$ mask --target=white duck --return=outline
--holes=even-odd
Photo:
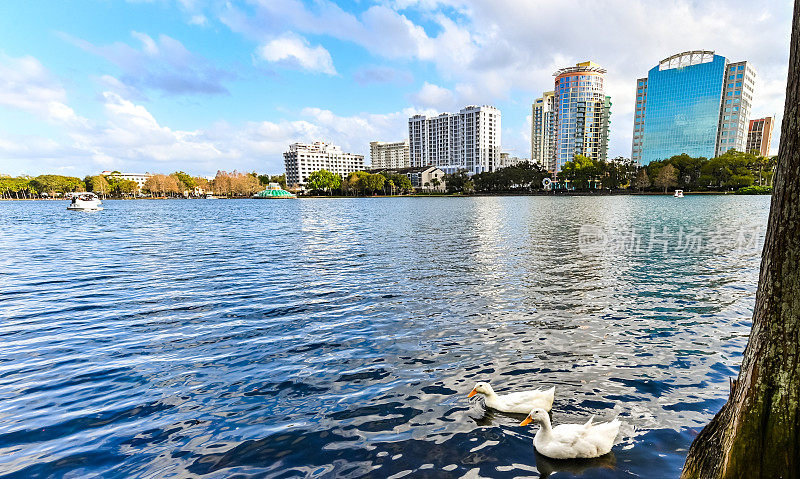
[[[541,425],[534,438],[534,445],[540,454],[555,459],[593,458],[602,456],[611,451],[620,428],[621,422],[616,418],[610,422],[593,424],[593,417],[584,424],[563,424],[552,428],[548,412],[541,408],[534,408],[521,424],[523,426],[532,422]]]
[[[551,409],[554,399],[554,387],[547,390],[542,390],[522,391],[501,395],[496,394],[490,385],[484,382],[478,382],[468,396],[470,398],[477,394],[483,394],[485,397],[485,405],[490,408],[504,412],[511,413],[525,414],[531,411],[532,408],[540,408],[548,411]]]

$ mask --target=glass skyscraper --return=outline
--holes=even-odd
[[[746,126],[752,99],[755,71],[745,62],[729,63],[727,59],[710,51],[690,51],[671,56],[663,60],[648,72],[648,77],[637,80],[637,89],[633,136],[632,159],[644,165],[686,152],[689,156],[711,158],[730,149],[744,150],[747,132]]]
[[[608,132],[610,124],[610,97],[604,94],[604,76],[607,71],[592,61],[579,63],[573,67],[564,68],[555,72],[554,106],[555,110],[554,145],[553,158],[554,172],[560,172],[565,162],[573,160],[576,155],[583,155],[595,160],[607,160]]]
[[[555,72],[554,91],[544,93],[542,97],[535,100],[532,106],[531,153],[532,160],[542,165],[549,171],[558,173],[567,161],[572,161],[576,155],[584,155],[593,160],[606,160],[607,156],[611,108],[611,98],[604,93],[604,75],[607,71],[594,62],[586,61],[571,67],[563,68]]]

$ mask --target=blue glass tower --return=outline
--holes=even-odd
[[[726,58],[709,51],[691,51],[674,55],[663,60],[648,72],[647,78],[638,79],[633,141],[632,159],[643,165],[683,153],[693,156],[711,158],[732,148],[742,150],[746,136],[746,122],[752,98],[752,89],[755,72],[744,62],[729,64]],[[732,80],[726,84],[730,73]]]

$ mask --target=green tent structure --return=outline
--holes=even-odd
[[[264,199],[277,199],[296,198],[296,196],[288,191],[282,189],[278,183],[269,183],[268,188],[254,195],[253,198]]]

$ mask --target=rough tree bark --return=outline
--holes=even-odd
[[[681,477],[709,479],[726,478],[800,478],[800,152],[800,0],[795,0],[791,39],[787,90],[777,167],[753,317],[753,323],[738,379],[732,383],[729,401],[698,436],[691,446]]]

